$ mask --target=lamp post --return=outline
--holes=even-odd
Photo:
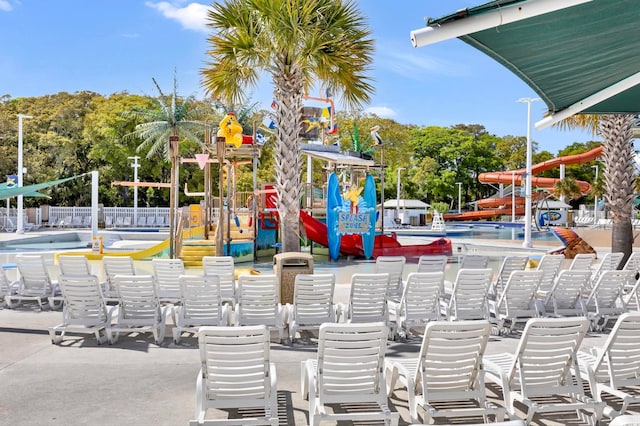
[[[461,188],[462,182],[456,182],[456,185],[458,185],[458,212],[460,215],[461,211]]]
[[[137,226],[138,222],[138,185],[137,187],[138,180],[138,169],[140,165],[138,161],[140,157],[138,156],[131,157],[127,158],[134,161],[131,166],[134,170],[134,183],[137,183],[134,186],[134,222]]]
[[[23,126],[22,119],[30,119],[34,117],[25,115],[21,114],[18,114],[19,123],[18,132],[18,169],[17,173],[18,179],[18,187],[23,187],[23,175],[24,171],[23,164]],[[21,193],[17,198],[17,226],[16,233],[23,234],[24,232],[24,222],[23,217],[24,213],[23,208],[23,196]]]
[[[594,225],[597,225],[598,215],[597,207],[598,199],[597,193],[594,192]],[[599,168],[597,164],[592,166],[592,168],[595,168],[595,178],[594,185],[597,185]]]
[[[540,98],[521,98],[516,102],[527,103],[527,134],[526,138],[527,142],[526,165],[525,205],[525,219],[524,240],[523,245],[526,249],[532,247],[531,235],[532,221],[532,207],[531,203],[532,199],[532,152],[531,129],[531,102],[540,101]]]
[[[401,171],[407,169],[404,167],[398,167],[397,170],[397,197],[396,216],[399,220],[400,218],[400,195],[401,185],[400,181]]]
[[[512,195],[511,193],[512,203],[511,213],[512,219],[512,223],[515,223],[515,171],[512,171]]]

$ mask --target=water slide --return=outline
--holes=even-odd
[[[156,244],[142,250],[130,251],[103,251],[103,253],[94,253],[90,251],[66,252],[61,252],[61,254],[68,255],[81,255],[86,256],[88,260],[101,260],[103,256],[129,256],[133,258],[133,260],[141,260],[150,258],[159,254],[166,250],[168,250],[170,241],[168,238]],[[204,227],[197,227],[183,230],[183,239],[200,236],[204,233]]]
[[[428,244],[407,245],[403,245],[397,240],[396,235],[376,235],[374,241],[373,258],[384,255],[391,256],[405,256],[410,261],[417,261],[420,255],[434,254],[452,255],[452,247],[451,240],[444,238],[439,238]],[[328,238],[327,225],[314,218],[308,213],[302,210],[300,212],[300,220],[304,227],[307,237],[312,241],[323,246],[328,247]],[[361,235],[356,234],[349,234],[341,236],[340,247],[340,253],[348,256],[365,257],[363,247]]]
[[[602,155],[603,146],[601,146],[584,153],[555,158],[536,164],[532,166],[532,187],[552,188],[559,179],[555,178],[535,177],[536,174],[564,165],[582,164],[594,160]],[[448,214],[444,215],[445,220],[470,220],[489,219],[493,217],[511,213],[512,196],[507,197],[489,198],[478,201],[478,206],[481,210],[456,214]],[[478,176],[478,180],[483,183],[496,183],[521,185],[523,177],[526,173],[525,168],[520,170],[482,173]],[[516,197],[515,215],[524,215],[524,197]],[[588,182],[576,181],[584,195],[590,191],[591,186]]]

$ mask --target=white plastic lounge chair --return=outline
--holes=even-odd
[[[293,304],[287,304],[289,336],[293,344],[297,330],[318,330],[322,323],[332,323],[336,322],[336,307],[333,302],[333,298],[335,285],[335,274],[299,274],[295,276]]]
[[[82,224],[82,226],[88,228],[92,226],[92,216],[90,215],[86,216],[84,216]]]
[[[460,264],[459,269],[484,269],[488,267],[489,261],[489,257],[482,255],[464,255]]]
[[[421,255],[419,258],[417,268],[417,272],[445,272],[446,267],[448,259],[448,257],[444,255]]]
[[[181,293],[180,305],[171,307],[175,326],[172,330],[174,343],[179,344],[181,334],[184,332],[197,333],[200,327],[205,326],[228,326],[228,317],[227,306],[221,303],[219,288],[219,280],[218,276],[212,275],[198,276],[190,275],[183,275],[179,277]]]
[[[57,227],[59,220],[57,216],[50,216],[48,220],[47,227],[51,228],[56,227]]]
[[[201,327],[198,334],[201,368],[196,380],[196,398],[195,419],[189,423],[193,426],[207,424],[242,425],[278,425],[277,382],[275,365],[270,362],[270,345],[269,332],[264,325],[238,327]],[[236,419],[205,419],[208,409],[237,409],[245,409],[251,413],[257,409],[263,409],[263,415],[250,417],[246,416]]]
[[[123,226],[128,227],[132,226],[132,217],[130,216],[125,216],[123,220]]]
[[[164,339],[165,329],[166,307],[161,307],[157,294],[155,281],[153,275],[115,275],[114,280],[119,301],[114,324],[107,326],[107,336],[110,344],[116,343],[120,332],[129,333],[153,333],[156,344],[160,345]]]
[[[543,272],[543,274],[537,294],[538,299],[543,300],[545,299],[547,293],[551,290],[560,271],[565,261],[564,255],[544,255],[540,260],[536,269]]]
[[[408,275],[403,294],[400,302],[389,301],[389,313],[394,317],[395,323],[393,329],[396,334],[407,336],[412,328],[416,326],[424,326],[427,322],[441,319],[440,302],[441,297],[444,290],[444,272],[413,272]]]
[[[280,343],[284,338],[284,326],[286,322],[286,314],[279,301],[279,295],[276,275],[272,274],[263,274],[261,275],[242,275],[238,277],[238,286],[237,303],[234,314],[236,326],[253,325],[265,325],[278,331]]]
[[[495,281],[492,285],[490,292],[490,297],[497,298],[502,291],[513,271],[523,271],[527,265],[529,259],[528,256],[506,256],[502,262]]]
[[[0,267],[0,303],[5,303],[5,297],[14,294],[20,282],[16,281],[11,281],[8,277],[4,269]]]
[[[383,322],[389,326],[389,320],[387,300],[389,281],[389,273],[361,274],[357,273],[352,275],[350,293],[350,297],[347,305],[339,304],[338,310],[339,314],[339,320],[349,323],[378,322]]]
[[[120,216],[117,216],[115,222],[115,227],[123,227],[124,225],[124,217]]]
[[[180,288],[179,277],[185,274],[184,264],[182,259],[163,259],[153,258],[152,263],[153,273],[157,287],[158,296],[161,302],[172,303],[178,303],[180,299]]]
[[[403,273],[406,262],[406,258],[403,256],[377,256],[374,271],[376,273],[389,273],[389,278],[388,299],[399,301],[402,295],[403,289]]]
[[[497,426],[526,426],[525,422],[521,420],[508,420],[510,421],[495,422],[485,423],[467,424],[465,423],[466,426],[482,426],[486,425]],[[458,426],[456,425],[440,425],[443,426]],[[410,425],[413,426],[418,426],[416,425]]]
[[[73,227],[73,217],[71,216],[65,216],[65,218],[58,223],[58,227],[61,228]]]
[[[593,272],[592,277],[592,282],[595,283],[603,272],[611,270],[617,270],[625,254],[621,252],[612,252],[605,254],[602,260],[597,266],[597,269]]]
[[[640,426],[640,415],[623,415],[613,419],[609,424],[609,426]]]
[[[528,319],[540,316],[536,302],[536,292],[539,286],[543,273],[544,272],[532,270],[528,271],[520,270],[513,270],[503,289],[499,295],[496,301],[489,300],[489,306],[492,317],[492,321],[495,321],[498,334],[505,330],[505,323],[507,323],[506,331],[509,335],[518,322],[526,322]]]
[[[542,308],[543,316],[552,316],[556,317],[569,316],[569,317],[583,315],[583,305],[582,295],[586,287],[588,287],[591,275],[591,271],[587,270],[562,270],[550,291],[547,292],[542,303]]]
[[[140,227],[144,227],[146,226],[146,222],[147,218],[144,216],[139,216],[137,219],[137,226]]]
[[[118,298],[114,280],[115,275],[136,275],[136,272],[132,257],[128,256],[103,256],[102,260],[106,278],[106,283],[103,287],[103,296],[107,302],[117,302]]]
[[[57,259],[61,274],[62,275],[91,275],[91,269],[86,256],[80,255],[59,255]]]
[[[53,344],[61,343],[66,332],[95,334],[98,345],[107,341],[106,328],[111,321],[111,311],[107,309],[103,299],[98,278],[93,275],[63,275],[58,279],[64,300],[63,315],[63,320],[62,324],[49,328],[49,333]]]
[[[151,216],[147,217],[145,225],[147,227],[153,227],[156,225],[156,221],[155,216]]]
[[[569,267],[570,270],[590,270],[594,263],[597,255],[590,253],[579,253],[581,254],[576,254],[574,258]]]
[[[412,422],[419,422],[418,407],[423,407],[424,413],[423,423],[431,424],[433,417],[457,417],[483,416],[486,422],[489,415],[500,421],[504,418],[505,410],[487,401],[484,383],[484,373],[481,362],[491,330],[491,324],[486,321],[459,321],[457,322],[431,322],[426,327],[419,355],[414,358],[393,358],[387,357],[385,361],[386,371],[389,381],[389,396],[394,392],[396,382],[400,382],[402,386],[407,389],[409,410]],[[442,408],[438,408],[437,402],[443,402]]]
[[[386,382],[384,372],[384,364],[388,327],[383,323],[349,324],[327,324],[320,326],[317,359],[310,359],[301,363],[301,389],[302,397],[309,400],[309,424],[313,426],[319,425],[323,421],[364,421],[381,420],[388,424],[397,425],[399,421],[399,414],[390,411],[387,402]],[[350,408],[358,404],[368,404],[360,410],[344,410],[348,412],[331,412],[328,408],[328,404],[348,404]]]
[[[494,271],[490,268],[480,269],[463,269],[459,270],[454,283],[452,293],[448,301],[443,301],[442,304],[446,316],[448,320],[480,319],[489,320],[488,293]]]
[[[608,336],[606,341],[601,348],[593,348],[592,353],[578,351],[578,361],[583,378],[588,378],[592,394],[598,401],[602,401],[602,394],[607,393],[621,399],[621,409],[616,411],[610,406],[605,408],[605,414],[609,417],[614,417],[625,413],[630,405],[640,403],[640,341],[638,337],[640,333],[640,312],[621,314]]]
[[[104,221],[105,228],[109,228],[113,227],[114,221],[113,216],[105,216]]]
[[[236,300],[236,291],[235,268],[234,258],[231,256],[203,256],[202,261],[203,273],[207,275],[211,274],[218,275],[220,280],[220,290],[222,301],[229,303],[231,307],[235,306]]]
[[[505,405],[510,416],[517,417],[514,402],[518,401],[525,406],[527,416],[525,423],[529,425],[536,413],[551,413],[576,411],[581,424],[596,425],[601,418],[605,404],[589,398],[585,395],[578,369],[576,353],[589,327],[589,321],[585,318],[533,318],[528,321],[514,353],[484,355],[483,360],[485,371],[485,379],[499,385],[502,391]],[[591,412],[590,417],[585,412]]]
[[[610,319],[615,318],[627,311],[626,304],[623,299],[623,291],[626,285],[634,281],[635,274],[631,271],[613,270],[603,272],[591,291],[583,306],[585,316],[591,321],[592,329],[602,331]]]
[[[49,274],[42,255],[26,255],[20,254],[16,256],[16,263],[20,276],[17,286],[12,294],[5,296],[6,305],[10,308],[16,308],[21,302],[28,301],[36,301],[42,310],[47,304],[52,309],[58,309],[62,307],[59,288],[57,281],[52,281]]]
[[[640,251],[633,251],[625,263],[622,269],[625,270],[631,270],[637,273],[640,273]]]
[[[83,227],[83,220],[82,216],[73,216],[71,225],[72,225],[73,228],[79,228]]]

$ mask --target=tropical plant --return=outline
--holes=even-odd
[[[564,197],[567,199],[571,200],[579,198],[583,195],[581,191],[580,187],[575,179],[571,177],[567,177],[558,180],[554,183],[552,194],[557,198]]]
[[[606,205],[611,214],[612,224],[612,252],[621,252],[625,253],[624,263],[633,250],[633,231],[631,218],[633,203],[635,196],[634,192],[635,170],[633,162],[634,149],[632,128],[637,122],[637,116],[628,114],[615,114],[593,115],[577,114],[559,123],[559,128],[584,128],[602,137],[604,141],[603,155],[605,168],[604,173],[606,190],[604,196]]]
[[[357,107],[368,100],[374,88],[365,74],[371,64],[374,45],[364,19],[353,1],[328,0],[321,2],[313,0],[227,0],[213,4],[208,13],[208,25],[214,32],[208,37],[210,60],[202,73],[205,90],[216,98],[238,104],[246,86],[256,86],[261,72],[269,73],[273,86],[273,121],[275,125],[275,178],[278,197],[278,211],[281,223],[280,230],[283,252],[300,251],[299,213],[302,188],[301,176],[302,170],[299,135],[302,128],[302,111],[303,97],[315,83],[339,93],[347,107]]]
[[[445,202],[433,202],[435,203],[431,203],[431,208],[433,211],[437,211],[441,213],[446,213],[449,209],[449,205]]]
[[[137,147],[138,152],[148,151],[146,156],[149,160],[159,156],[171,162],[170,191],[170,246],[169,255],[171,259],[177,255],[175,246],[176,210],[178,195],[178,172],[179,138],[200,143],[200,135],[203,130],[202,122],[190,119],[192,114],[189,108],[190,104],[189,99],[179,99],[177,92],[177,79],[174,74],[174,85],[172,95],[165,95],[156,80],[152,79],[160,95],[157,100],[157,107],[142,110],[136,109],[126,112],[144,121],[135,127],[134,131],[131,135],[142,139],[142,143]]]

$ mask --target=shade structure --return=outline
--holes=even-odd
[[[5,199],[13,197],[20,195],[27,196],[45,196],[45,195],[37,193],[37,191],[53,186],[81,177],[87,175],[85,174],[75,176],[56,180],[42,183],[24,186],[20,187],[16,186],[10,188],[0,185],[0,199]]]
[[[517,0],[498,0],[429,20],[426,27],[412,32],[413,45],[421,46],[448,38],[457,37],[496,60],[528,84],[547,105],[549,115],[536,123],[536,128],[543,128],[576,113],[600,114],[627,113],[635,114],[640,112],[640,56],[634,52],[634,41],[640,37],[640,2],[635,0]],[[552,11],[545,12],[544,6],[550,6]]]

